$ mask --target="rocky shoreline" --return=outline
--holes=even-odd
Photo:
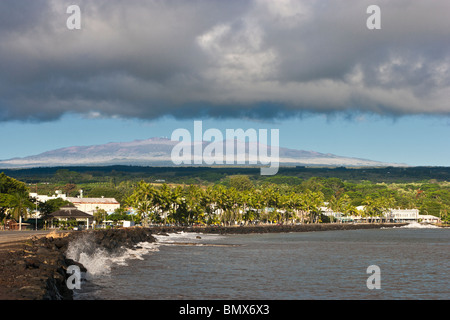
[[[289,224],[281,225],[258,225],[236,226],[209,226],[187,227],[178,226],[158,227],[152,227],[152,233],[159,233],[191,232],[214,234],[240,234],[263,233],[301,232],[329,231],[346,230],[371,229],[379,229],[384,227],[388,228],[405,226],[408,223],[365,223],[349,224],[331,223],[329,224],[303,224],[293,225]]]
[[[66,269],[71,265],[78,265],[81,271],[86,271],[82,265],[66,256],[66,252],[70,243],[82,237],[89,235],[89,243],[94,247],[98,247],[112,253],[127,248],[133,248],[138,242],[152,242],[156,240],[148,228],[132,228],[128,229],[90,230],[89,231],[51,234],[39,238],[35,237],[25,241],[13,243],[0,251],[0,300],[73,300],[73,291],[67,288],[66,281],[70,275]]]
[[[288,232],[306,232],[339,230],[378,229],[384,227],[398,227],[406,224],[377,224],[315,224],[293,225],[267,225],[230,227],[218,226],[196,227],[159,227],[143,228],[139,227],[103,230],[94,230],[71,232],[60,234],[52,234],[12,244],[0,250],[0,300],[73,300],[73,291],[67,288],[66,281],[70,275],[66,269],[71,265],[78,265],[81,271],[85,271],[84,267],[80,264],[66,256],[69,244],[83,237],[89,236],[87,242],[91,248],[101,248],[111,253],[115,253],[126,248],[134,248],[139,242],[155,242],[153,235],[182,232],[189,232],[215,234],[238,234]]]

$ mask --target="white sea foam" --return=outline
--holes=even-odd
[[[167,244],[183,242],[198,243],[202,243],[206,241],[212,241],[222,239],[224,236],[217,234],[206,234],[190,232],[179,232],[177,233],[169,233],[166,235],[152,235],[157,239],[157,243],[162,244],[167,243]]]
[[[440,228],[440,227],[433,225],[429,224],[425,224],[414,222],[413,222],[399,228],[417,229],[431,229]]]
[[[90,237],[87,235],[69,243],[66,253],[67,257],[80,263],[87,269],[86,278],[88,279],[94,277],[108,275],[114,265],[127,266],[129,260],[136,259],[142,260],[145,255],[158,250],[158,244],[146,242],[139,243],[132,249],[124,248],[115,253],[111,253],[106,250],[95,245]]]
[[[86,279],[91,279],[95,277],[109,275],[113,266],[127,266],[130,260],[143,260],[145,255],[159,250],[159,245],[178,243],[196,243],[201,244],[209,241],[213,241],[224,237],[217,234],[204,234],[189,232],[181,232],[179,233],[172,233],[165,235],[153,235],[157,241],[152,243],[148,242],[139,243],[132,249],[124,249],[115,253],[111,253],[100,247],[96,246],[88,234],[70,243],[66,252],[66,256],[82,264],[88,270],[85,275]]]

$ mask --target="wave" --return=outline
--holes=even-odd
[[[189,232],[181,232],[177,233],[171,233],[164,235],[153,235],[157,242],[143,242],[137,243],[132,249],[122,247],[118,250],[110,251],[98,245],[94,240],[92,234],[87,233],[70,242],[66,251],[66,257],[78,262],[84,266],[87,271],[84,276],[87,280],[100,276],[109,275],[113,266],[127,266],[130,260],[143,260],[145,255],[158,251],[160,245],[169,244],[207,244],[207,241],[221,240],[224,236],[213,234],[204,234]]]
[[[189,232],[178,232],[175,233],[152,235],[156,240],[155,242],[142,242],[138,243],[132,248],[119,247],[119,249],[109,250],[96,242],[93,235],[89,233],[84,234],[70,242],[65,253],[66,257],[71,259],[83,265],[87,271],[83,274],[83,278],[87,280],[110,275],[113,267],[118,266],[127,266],[131,260],[144,260],[146,255],[159,251],[159,246],[173,244],[206,245],[217,240],[225,237],[217,234],[205,234]]]
[[[207,241],[212,241],[219,240],[225,238],[225,236],[217,234],[206,234],[190,232],[179,232],[175,233],[169,233],[165,235],[152,235],[157,239],[157,243],[162,244],[184,243],[188,242],[196,244],[196,243],[201,244]]]
[[[413,222],[403,226],[402,226],[398,228],[416,229],[439,229],[442,227],[435,226],[435,225],[419,223],[417,222]]]
[[[137,244],[131,249],[123,247],[112,252],[97,245],[90,234],[86,234],[69,243],[66,253],[66,257],[78,262],[86,268],[85,279],[91,279],[98,276],[108,275],[110,272],[112,267],[116,265],[121,266],[127,266],[129,260],[138,259],[143,260],[145,255],[158,250],[158,243],[142,242]]]

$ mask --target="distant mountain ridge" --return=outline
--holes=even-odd
[[[118,165],[163,166],[174,166],[171,157],[172,150],[179,142],[164,138],[152,138],[144,140],[137,140],[129,142],[113,142],[105,144],[88,146],[74,146],[48,151],[40,154],[20,158],[16,158],[0,161],[0,168],[23,168],[44,167],[67,166],[95,166]],[[386,163],[372,160],[326,154],[312,151],[299,150],[279,147],[279,160],[280,166],[287,165],[324,166],[370,166],[374,167],[389,166],[408,166],[404,164]],[[246,155],[248,155],[250,144],[245,144]],[[208,142],[203,142],[203,147],[210,143]],[[271,153],[270,146],[267,153]]]

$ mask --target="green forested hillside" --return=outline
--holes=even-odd
[[[311,194],[319,198],[322,203],[327,202],[331,205],[339,207],[344,204],[353,208],[362,205],[382,206],[387,203],[390,207],[401,208],[418,208],[421,214],[431,214],[446,219],[450,206],[450,168],[443,167],[381,168],[309,168],[302,167],[281,168],[276,176],[261,176],[259,168],[159,167],[111,166],[113,167],[87,167],[43,168],[16,170],[5,170],[3,177],[9,176],[26,183],[31,191],[51,195],[58,189],[70,196],[77,196],[82,188],[84,197],[114,197],[124,206],[130,206],[130,198],[144,183],[157,189],[166,188],[173,190],[177,189],[180,194],[208,188],[215,191],[219,188],[225,192],[252,195],[267,192],[280,200],[286,201],[299,195]]]

